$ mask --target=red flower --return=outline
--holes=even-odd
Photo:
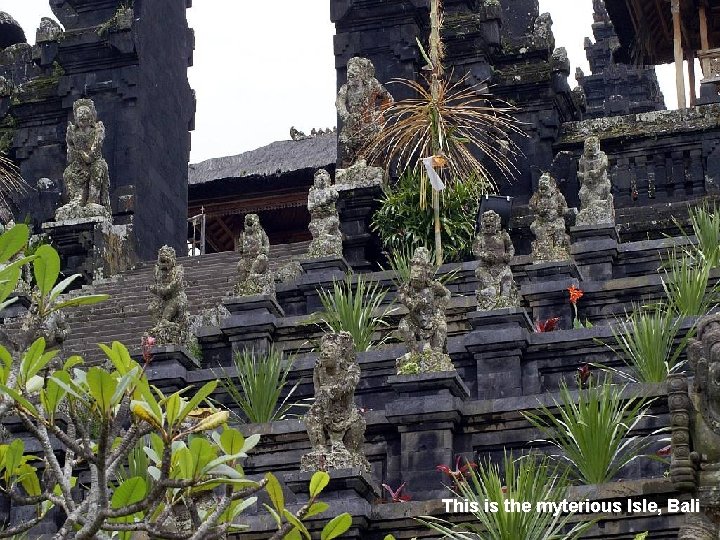
[[[590,365],[586,364],[579,368],[578,367],[577,373],[578,387],[583,389],[587,388],[591,375]]]
[[[560,319],[559,317],[555,317],[542,321],[536,321],[535,326],[535,332],[539,333],[550,332],[557,330],[557,326]]]
[[[573,285],[567,289],[570,295],[570,303],[574,305],[576,305],[577,301],[584,295],[584,292],[580,289],[576,287]]]
[[[436,466],[436,470],[445,474],[451,478],[456,482],[462,480],[469,474],[470,470],[476,468],[477,464],[470,462],[466,462],[466,465],[460,467],[460,462],[463,456],[457,456],[455,466],[455,470],[451,470],[448,466],[444,465],[440,465]]]
[[[656,451],[656,455],[660,457],[666,457],[671,455],[672,451],[672,445],[668,445]]]
[[[404,490],[406,484],[402,483],[397,489],[398,490],[394,490],[387,484],[382,483],[382,486],[389,494],[391,498],[392,502],[406,502],[410,501],[412,497],[408,495],[402,495],[402,491]]]
[[[149,363],[152,359],[152,350],[156,343],[156,339],[153,337],[148,335],[144,335],[141,341],[142,353],[145,363]]]

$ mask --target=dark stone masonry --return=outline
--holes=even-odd
[[[285,392],[298,383],[292,401],[312,400],[321,380],[344,392],[309,409],[296,406],[284,421],[239,425],[244,435],[261,434],[261,441],[244,462],[244,473],[256,480],[270,470],[280,479],[288,508],[295,511],[307,501],[308,469],[326,462],[342,463],[321,497],[331,508],[307,522],[314,539],[330,517],[349,511],[354,524],[342,538],[366,540],[429,538],[431,533],[414,518],[429,515],[467,522],[472,515],[448,513],[441,499],[451,496],[439,465],[453,467],[458,459],[501,462],[504,451],[552,453],[556,451],[522,413],[555,404],[563,381],[576,393],[578,369],[599,363],[624,372],[628,366],[609,348],[617,321],[638,304],[658,301],[665,295],[660,269],[670,250],[687,246],[688,206],[717,201],[720,191],[720,104],[666,111],[653,68],[626,65],[615,56],[617,35],[601,0],[595,0],[594,42],[585,42],[592,74],[577,74],[580,88],[570,89],[568,53],[555,43],[550,14],[540,14],[537,0],[444,0],[446,65],[513,106],[524,135],[510,135],[520,149],[513,178],[496,177],[499,193],[515,198],[507,233],[497,214],[486,214],[475,248],[479,259],[442,265],[434,276],[428,252],[417,250],[414,260],[417,290],[398,284],[369,225],[383,190],[379,182],[327,185],[338,167],[338,130],[298,136],[238,156],[222,157],[188,166],[195,102],[187,78],[195,42],[185,14],[192,0],[50,0],[50,7],[62,26],[43,18],[34,46],[11,16],[0,12],[0,151],[14,159],[31,189],[11,198],[16,222],[31,219],[36,235],[47,231],[62,257],[63,272],[83,274],[83,291],[112,296],[110,301],[69,311],[62,356],[82,355],[90,365],[104,361],[97,344],[123,341],[137,359],[141,356],[140,337],[155,325],[166,330],[147,373],[152,383],[166,392],[215,380],[237,351],[275,348],[295,356]],[[376,79],[398,100],[408,97],[392,78],[418,80],[425,63],[416,44],[430,32],[428,0],[330,0],[338,90],[346,83],[348,60],[359,55],[373,61]],[[66,130],[78,99],[91,98],[106,132],[102,155],[107,163],[112,218],[55,223],[55,211],[66,203],[63,176],[67,161]],[[323,338],[320,294],[348,273],[375,282],[388,291],[382,307],[394,306],[377,338],[388,336],[386,343],[357,353],[347,352],[349,337]],[[652,500],[666,511],[669,497],[689,501],[691,492],[680,492],[659,460],[637,459],[622,469],[613,483],[572,487],[567,499],[610,502]],[[602,516],[582,538],[628,540],[648,530],[650,539],[676,539],[686,518],[681,513],[624,512]],[[670,383],[628,383],[623,394],[653,398],[650,415],[632,433],[651,436],[650,456],[668,444],[662,428],[679,427],[667,391],[687,397],[687,380],[676,378]],[[267,540],[276,529],[262,497],[239,517],[249,528],[231,538]],[[208,253],[187,258],[188,216],[206,217]],[[35,510],[0,500],[0,525],[28,520]],[[62,517],[54,513],[29,533],[31,538],[52,538]],[[11,436],[35,445],[18,419],[2,419]],[[405,486],[410,502],[389,501],[380,485]],[[4,326],[12,328],[28,297],[11,311],[0,312]],[[708,360],[700,354],[700,343],[691,355],[687,375]],[[538,332],[536,323],[558,317],[556,332]],[[332,352],[345,351],[341,375],[333,371]],[[567,290],[576,287],[584,293],[574,312]],[[212,398],[232,408],[231,398],[219,386]],[[694,326],[697,316],[681,320],[681,333]],[[334,436],[345,437],[346,449],[327,443]],[[397,373],[415,360],[419,373]],[[708,343],[720,334],[714,325],[704,338]],[[372,171],[363,160],[358,169],[370,179]],[[574,318],[591,324],[574,329]],[[614,203],[614,217],[601,215]],[[426,355],[437,361],[428,369]]]

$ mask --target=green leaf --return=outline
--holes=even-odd
[[[21,269],[17,266],[12,268],[4,269],[0,276],[0,301],[6,300],[15,290],[21,275]]]
[[[320,514],[328,510],[329,506],[326,502],[319,501],[312,504],[309,509],[306,515],[306,518],[312,517],[312,516]]]
[[[60,272],[60,258],[56,250],[49,245],[45,244],[39,247],[35,253],[36,258],[33,262],[33,266],[34,274],[38,288],[43,295],[50,293],[56,282]]]
[[[348,531],[352,524],[352,518],[349,513],[344,513],[337,516],[327,523],[323,529],[321,535],[321,540],[331,540],[338,537]]]
[[[140,369],[138,365],[130,371],[122,376],[111,398],[111,406],[114,407],[120,403],[125,396],[125,393],[132,382],[134,382],[138,371]]]
[[[178,418],[178,422],[182,422],[190,413],[197,408],[199,404],[209,396],[214,391],[217,386],[217,381],[210,381],[203,386],[187,403],[180,413]]]
[[[302,540],[302,536],[300,533],[297,528],[293,528],[288,534],[284,536],[283,540]]]
[[[286,509],[284,509],[283,514],[289,523],[293,524],[295,526],[295,530],[299,530],[302,534],[307,540],[312,540],[310,533],[304,525],[296,516]]]
[[[7,349],[0,344],[0,384],[6,384],[10,371],[12,367],[13,360],[11,355]]]
[[[143,500],[147,492],[147,486],[144,478],[137,476],[124,481],[114,492],[111,499],[111,509],[119,509]]]
[[[4,263],[22,250],[22,249],[28,242],[30,233],[28,225],[23,224],[18,224],[1,235],[0,236],[0,263]]]
[[[75,355],[68,358],[63,366],[63,369],[67,371],[78,365],[80,365],[84,363],[83,358],[77,355]]]
[[[34,341],[32,345],[28,349],[23,356],[20,366],[20,378],[21,384],[25,382],[32,376],[31,371],[34,365],[42,356],[45,350],[45,340],[41,337]]]
[[[282,527],[282,520],[279,514],[273,508],[266,504],[263,504],[264,508],[269,512],[271,516],[275,519],[278,529]]]
[[[175,425],[181,409],[182,400],[178,391],[169,397],[165,405],[166,409],[166,416],[168,425],[171,429]]]
[[[229,455],[234,455],[240,453],[243,449],[245,441],[244,437],[238,430],[231,428],[226,428],[220,436],[220,445],[224,452]]]
[[[54,286],[50,293],[49,300],[52,302],[61,294],[67,289],[72,282],[81,277],[81,274],[74,274],[58,283]]]
[[[317,497],[328,484],[330,480],[330,477],[328,473],[323,471],[319,471],[314,473],[311,479],[309,492],[311,498]]]
[[[31,404],[31,403],[15,390],[10,388],[4,384],[0,384],[0,389],[13,399],[16,403],[16,405],[21,407],[28,411],[32,415],[36,417],[38,416],[38,412],[34,405]]]
[[[87,383],[92,397],[95,401],[100,411],[106,414],[110,411],[113,406],[112,398],[117,388],[117,380],[108,372],[98,367],[94,367],[87,371]]]
[[[89,295],[77,297],[71,299],[57,304],[52,307],[53,312],[70,307],[76,307],[89,305],[93,305],[106,300],[110,298],[110,296],[106,294],[100,294],[96,295]]]
[[[16,470],[21,464],[24,451],[24,443],[22,439],[18,438],[13,440],[8,446],[5,455],[5,480],[6,484],[10,484],[10,478],[16,475]]]
[[[23,464],[18,468],[17,473],[21,484],[29,496],[39,496],[42,492],[38,476],[37,475],[36,469],[28,464]]]
[[[273,474],[268,472],[264,477],[267,479],[266,490],[274,506],[278,512],[282,512],[284,508],[284,495],[279,482]]]
[[[68,373],[64,371],[55,371],[52,377],[47,380],[46,387],[41,393],[41,400],[43,407],[52,421],[53,418],[58,406],[67,393],[67,391],[57,383],[57,380],[62,380],[66,385],[70,386],[70,377]]]

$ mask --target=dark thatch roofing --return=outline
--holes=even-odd
[[[337,159],[337,133],[332,133],[300,140],[290,140],[274,142],[267,146],[238,155],[211,159],[189,166],[189,182],[191,186],[225,179],[238,178],[278,176],[300,170],[326,168],[334,165]]]

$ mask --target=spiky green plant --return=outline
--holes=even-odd
[[[334,281],[332,290],[319,289],[318,294],[324,310],[316,315],[316,320],[326,325],[330,331],[337,333],[345,331],[351,334],[357,351],[367,351],[372,344],[373,335],[382,327],[387,325],[385,318],[393,309],[389,307],[381,308],[388,291],[377,282],[367,280],[363,275],[358,275],[355,281],[349,275],[342,281]],[[382,314],[376,314],[382,310]]]
[[[523,413],[529,422],[541,431],[550,443],[561,451],[560,459],[568,465],[570,475],[589,485],[605,483],[615,478],[621,469],[639,457],[652,441],[648,436],[632,436],[631,432],[647,415],[649,401],[641,397],[624,397],[624,388],[604,380],[578,392],[575,397],[565,383],[561,383],[559,400],[553,400],[556,412],[543,405],[535,412]]]
[[[235,379],[225,371],[220,378],[221,383],[234,403],[244,416],[244,420],[250,423],[264,423],[283,419],[295,404],[290,401],[298,385],[297,382],[282,400],[281,399],[292,366],[293,358],[286,358],[284,354],[273,346],[265,353],[259,353],[253,350],[244,350],[236,353],[233,358],[233,362],[236,372]]]
[[[593,524],[584,520],[571,525],[572,515],[555,515],[551,512],[535,512],[538,503],[561,502],[565,497],[569,484],[567,473],[549,462],[548,457],[526,456],[516,459],[506,452],[503,465],[504,476],[496,463],[480,463],[476,472],[471,470],[469,479],[458,483],[454,492],[457,497],[477,504],[479,508],[471,513],[476,517],[474,522],[455,525],[441,519],[426,517],[419,520],[437,532],[444,534],[444,538],[460,540],[570,540],[577,538]],[[507,512],[503,501],[510,500],[531,502],[533,512]],[[497,504],[497,511],[485,511],[486,502]]]
[[[671,254],[665,268],[662,280],[664,290],[670,306],[677,315],[686,316],[702,316],[718,305],[718,283],[710,284],[711,263],[703,257],[693,257],[687,253],[674,250]]]
[[[715,206],[702,205],[690,209],[690,218],[694,235],[696,239],[696,252],[708,263],[711,268],[717,267],[720,263],[720,213]]]
[[[633,382],[654,383],[664,382],[668,375],[680,367],[679,358],[693,332],[689,332],[675,344],[682,322],[672,309],[662,303],[650,306],[637,306],[611,329],[616,343],[616,347],[607,346],[623,359],[630,368],[630,373],[623,374]]]
[[[10,201],[10,195],[13,193],[22,193],[27,191],[29,187],[21,175],[16,165],[11,160],[0,152],[0,210],[12,217]]]

